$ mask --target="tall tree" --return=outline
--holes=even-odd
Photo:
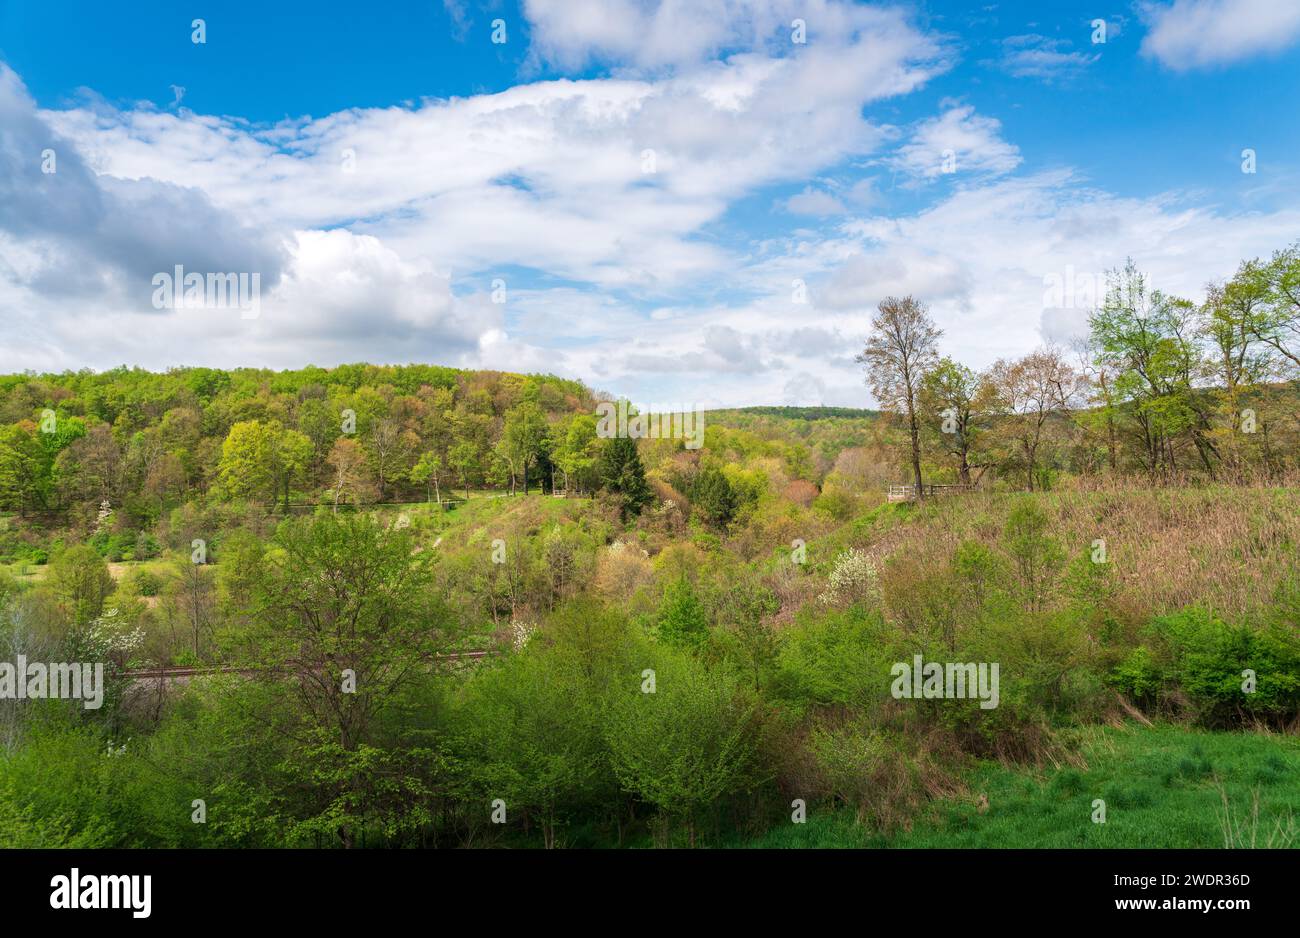
[[[368,442],[368,450],[375,477],[378,483],[378,496],[381,501],[386,500],[389,482],[405,474],[410,468],[412,456],[419,444],[418,435],[402,426],[399,421],[391,417],[381,417],[373,422]]]
[[[51,468],[47,460],[47,454],[39,438],[39,432],[31,421],[24,422],[0,429],[0,505],[10,509],[16,509],[21,516],[33,509],[43,509],[49,507]]]
[[[439,478],[443,468],[443,459],[439,454],[433,451],[423,453],[409,472],[408,476],[413,483],[426,485],[426,501],[431,500],[436,493],[438,507],[442,507],[439,484]],[[432,493],[429,489],[431,483]]]
[[[1106,301],[1089,317],[1092,338],[1100,363],[1116,369],[1116,396],[1130,403],[1132,416],[1138,427],[1148,471],[1154,476],[1163,468],[1177,470],[1176,441],[1179,437],[1190,437],[1207,471],[1212,472],[1217,452],[1209,435],[1211,424],[1203,396],[1195,393],[1195,384],[1202,371],[1202,356],[1196,328],[1197,312],[1190,302],[1147,287],[1145,278],[1130,258],[1122,269],[1110,272]]]
[[[1300,367],[1300,241],[1290,247],[1276,252],[1268,264],[1252,263],[1246,276],[1257,281],[1255,287],[1263,293],[1264,302],[1252,320],[1252,331],[1258,339],[1268,345],[1295,366]]]
[[[919,395],[920,410],[943,452],[957,458],[959,482],[971,485],[972,454],[993,407],[993,395],[989,386],[977,373],[945,356],[923,378]]]
[[[105,600],[113,591],[115,584],[105,561],[95,549],[85,543],[68,547],[51,562],[50,579],[56,595],[63,601],[75,626],[82,627],[101,614]]]
[[[1038,458],[1045,426],[1054,415],[1068,411],[1075,400],[1079,389],[1079,376],[1056,348],[1044,348],[1035,351],[1016,361],[999,360],[990,370],[990,377],[1001,407],[1011,422],[1011,434],[1018,444],[1025,463],[1028,491],[1034,491]]]
[[[588,414],[577,414],[566,424],[557,424],[554,431],[556,438],[552,445],[555,464],[561,471],[564,477],[564,491],[568,492],[571,484],[575,485],[580,494],[593,484],[593,471],[599,457],[600,441],[597,436],[595,416]]]
[[[320,800],[319,814],[330,821],[344,848],[356,844],[358,805],[393,797],[397,780],[386,774],[385,743],[376,727],[386,710],[402,706],[403,690],[426,675],[438,654],[449,648],[456,632],[433,589],[429,554],[417,551],[409,531],[385,525],[361,513],[344,518],[327,515],[285,521],[275,536],[274,547],[254,572],[255,609],[241,646],[268,694],[280,698],[284,705],[265,711],[281,738],[292,740],[298,749],[290,771],[297,771],[299,788]]]
[[[645,478],[644,468],[638,452],[635,440],[625,437],[614,437],[607,440],[601,451],[598,471],[603,487],[618,496],[621,517],[625,522],[630,515],[637,515],[651,499],[651,493]]]
[[[917,405],[917,399],[924,373],[937,361],[937,340],[942,334],[930,317],[926,306],[909,295],[900,299],[890,296],[881,301],[872,320],[872,332],[862,352],[856,356],[856,361],[867,368],[867,382],[877,400],[886,411],[906,419],[910,437],[912,470],[918,498],[924,498]]]
[[[218,471],[219,487],[228,498],[254,499],[268,496],[273,506],[277,492],[277,428],[268,422],[250,420],[237,422],[232,426],[222,445],[220,463]]]
[[[480,469],[479,448],[472,442],[464,441],[453,446],[450,453],[450,462],[459,471],[465,491],[465,497],[468,502],[470,495],[471,476]]]
[[[311,463],[314,447],[311,439],[299,431],[288,429],[280,431],[275,440],[275,469],[279,478],[283,499],[283,512],[288,515],[291,484],[306,475]]]
[[[369,492],[371,485],[365,454],[361,446],[354,440],[344,436],[335,441],[327,461],[332,471],[330,491],[333,503],[333,514],[337,515],[337,509],[340,503],[351,499],[354,504],[360,502]]]
[[[548,426],[545,415],[536,402],[526,401],[506,412],[502,434],[501,444],[510,459],[512,467],[517,466],[522,475],[524,495],[529,491],[528,471],[544,453],[548,438]]]
[[[1253,328],[1267,299],[1266,285],[1254,274],[1250,264],[1243,264],[1237,275],[1226,284],[1209,284],[1206,289],[1206,299],[1202,307],[1200,329],[1210,348],[1210,359],[1207,364],[1217,386],[1214,393],[1220,398],[1225,423],[1214,433],[1225,461],[1237,472],[1244,467],[1241,427],[1244,401],[1256,386],[1267,379],[1273,369],[1273,354],[1269,345],[1260,341]]]

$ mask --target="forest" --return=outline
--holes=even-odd
[[[883,299],[855,351],[879,409],[767,406],[704,412],[704,445],[598,434],[597,406],[613,398],[572,379],[423,365],[88,371],[0,376],[0,631],[7,659],[105,663],[102,707],[66,700],[0,699],[0,843],[20,847],[1211,846],[1295,846],[1300,805],[1300,245],[1243,264],[1199,304],[1152,289],[1131,261],[1113,270],[1084,340],[973,369],[938,351],[943,338],[918,297]],[[891,696],[891,666],[915,659],[998,664],[999,703]],[[913,498],[887,501],[896,484],[913,486]],[[952,494],[925,498],[929,483],[953,485]]]

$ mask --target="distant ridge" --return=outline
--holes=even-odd
[[[804,407],[794,406],[757,405],[737,408],[719,408],[705,412],[719,414],[747,414],[811,420],[838,418],[865,418],[878,417],[880,412],[876,410],[857,408],[826,406],[808,406]]]

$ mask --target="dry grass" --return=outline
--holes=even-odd
[[[1231,804],[1225,787],[1219,781],[1217,785],[1222,805],[1222,812],[1216,811],[1223,837],[1223,846],[1228,849],[1258,848],[1277,849],[1292,847],[1300,836],[1300,827],[1291,813],[1275,817],[1271,826],[1266,821],[1262,833],[1260,827],[1260,792],[1258,787],[1253,789],[1249,813],[1243,817],[1238,817]]]
[[[1099,488],[1035,494],[980,493],[935,501],[921,508],[912,523],[895,527],[869,549],[908,559],[907,566],[944,575],[957,544],[968,539],[994,546],[999,542],[1007,514],[1017,499],[1033,498],[1050,519],[1049,532],[1072,559],[1091,552],[1094,540],[1104,539],[1113,594],[1108,604],[1117,615],[1134,621],[1200,603],[1231,619],[1246,615],[1272,603],[1280,586],[1295,578],[1300,537],[1300,488],[1214,486],[1182,489]]]

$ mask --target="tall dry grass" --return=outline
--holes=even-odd
[[[1071,561],[1091,553],[1095,541],[1104,540],[1110,595],[1106,605],[1114,614],[1135,620],[1170,613],[1197,602],[1232,620],[1270,606],[1282,588],[1300,579],[1300,488],[1268,485],[1140,488],[1115,484],[1095,484],[1066,490],[1032,494],[982,492],[933,500],[917,510],[910,523],[894,526],[862,545],[878,556],[903,560],[913,576],[945,576],[957,544],[970,539],[997,549],[1002,542],[1006,518],[1018,500],[1031,499],[1049,517],[1048,534],[1060,544]]]

